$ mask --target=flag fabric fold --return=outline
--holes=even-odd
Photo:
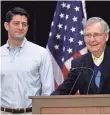
[[[84,2],[80,1],[58,1],[57,4],[53,19],[52,23],[51,24],[51,28],[48,41],[47,48],[51,56],[53,67],[55,81],[57,86],[58,86],[63,82],[67,75],[70,69],[71,65],[71,61],[75,58],[88,52],[85,46],[84,39],[83,25],[85,20],[86,20],[86,14],[84,14],[86,10],[84,9],[85,7],[83,6]]]

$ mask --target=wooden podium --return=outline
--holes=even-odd
[[[32,99],[32,114],[110,114],[110,95],[67,95],[63,96],[59,95],[61,96],[33,96],[29,97]]]

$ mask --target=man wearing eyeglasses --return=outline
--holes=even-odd
[[[88,53],[73,60],[71,64],[71,68],[66,80],[51,94],[53,95],[62,95],[75,94],[79,89],[80,94],[110,94],[110,49],[106,44],[109,38],[109,27],[107,23],[102,19],[98,17],[93,17],[89,19],[88,19],[84,28],[84,37],[85,41],[88,51]]]

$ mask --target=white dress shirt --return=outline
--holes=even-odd
[[[30,98],[29,100],[29,96],[35,96],[46,95],[44,96],[50,95],[53,90],[54,92],[54,80],[52,66],[51,60],[48,52],[46,49],[40,46],[30,42],[25,38],[21,46],[16,48],[15,51],[8,43],[0,47],[1,54],[0,52],[1,68],[1,73],[0,77],[1,81],[1,105],[2,107],[15,108],[25,108],[30,107],[32,106],[32,102]]]

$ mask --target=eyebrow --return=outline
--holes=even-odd
[[[28,24],[28,22],[22,22],[20,23],[24,23]],[[12,21],[15,22],[21,22],[19,21]]]

